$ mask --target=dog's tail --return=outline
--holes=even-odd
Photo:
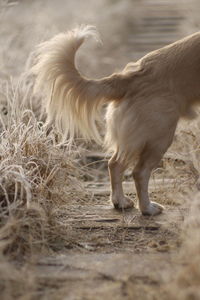
[[[76,135],[81,134],[84,139],[93,139],[98,142],[102,142],[97,127],[96,121],[98,118],[99,106],[108,101],[123,99],[127,89],[127,82],[131,79],[125,74],[121,73],[112,75],[108,77],[98,80],[91,80],[84,77],[80,74],[75,65],[75,56],[76,52],[87,36],[98,37],[96,30],[93,26],[83,26],[74,30],[64,33],[59,34],[50,40],[43,43],[38,46],[36,63],[32,68],[37,77],[36,82],[36,89],[44,90],[46,95],[47,101],[46,107],[47,111],[47,123],[55,123],[56,127],[69,139],[73,139]]]

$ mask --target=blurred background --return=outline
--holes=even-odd
[[[99,0],[55,0],[22,0],[14,1],[0,0],[0,77],[8,76],[12,76],[16,77],[23,72],[27,65],[27,60],[30,54],[38,43],[51,37],[58,32],[66,31],[80,24],[92,24],[96,26],[100,33],[104,45],[97,44],[93,41],[89,41],[80,52],[79,56],[78,63],[82,71],[85,75],[99,77],[107,75],[111,72],[122,69],[127,62],[136,60],[148,52],[163,46],[191,33],[199,30],[200,20],[199,22],[200,2],[197,0]]]

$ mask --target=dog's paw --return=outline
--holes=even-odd
[[[118,201],[115,200],[114,202],[112,198],[112,200],[114,207],[119,210],[128,209],[133,208],[134,206],[134,204],[132,200],[127,197],[123,197],[123,198],[118,200]]]
[[[156,215],[161,214],[164,209],[164,207],[163,206],[159,204],[154,202],[150,202],[148,206],[145,208],[141,210],[141,211],[143,215],[154,216]]]

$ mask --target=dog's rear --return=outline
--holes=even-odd
[[[124,195],[122,187],[122,176],[126,167],[136,162],[133,174],[139,199],[139,205],[143,214],[152,215],[158,214],[163,210],[162,206],[149,200],[148,191],[148,183],[152,169],[156,167],[163,155],[171,144],[178,120],[182,116],[192,116],[191,106],[198,100],[199,88],[196,77],[200,69],[196,65],[199,61],[199,56],[195,59],[188,61],[192,48],[200,48],[200,35],[198,34],[159,50],[151,53],[136,63],[129,64],[121,73],[114,74],[109,77],[98,80],[87,79],[81,75],[75,66],[75,56],[76,52],[87,36],[97,36],[94,27],[88,26],[76,29],[65,34],[58,35],[38,47],[37,64],[32,68],[37,76],[36,87],[40,89],[45,88],[48,123],[54,123],[67,139],[71,140],[80,133],[84,138],[102,142],[96,124],[100,106],[104,103],[109,103],[106,115],[107,127],[105,141],[109,149],[113,151],[113,155],[109,163],[109,170],[111,182],[111,198],[115,207],[122,209],[133,207],[133,202]],[[190,74],[186,73],[188,67]],[[190,87],[186,88],[188,83]]]

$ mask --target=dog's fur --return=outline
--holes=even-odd
[[[148,193],[148,183],[152,169],[156,167],[162,157],[172,142],[179,117],[194,118],[193,106],[200,101],[200,33],[194,34],[158,50],[151,52],[135,63],[129,63],[122,72],[113,74],[108,77],[98,80],[87,79],[81,75],[75,66],[75,54],[87,36],[97,36],[95,28],[91,26],[86,26],[56,36],[50,40],[39,45],[37,63],[32,69],[37,76],[36,87],[40,89],[45,89],[47,106],[48,124],[54,123],[61,132],[71,141],[79,132],[86,139],[93,139],[101,144],[101,139],[96,125],[99,109],[104,103],[108,103],[106,118],[107,129],[105,139],[105,146],[114,153],[109,162],[109,170],[111,182],[111,198],[115,207],[122,209],[132,207],[133,202],[124,195],[122,187],[122,178],[124,170],[129,166],[136,162],[133,172],[133,177],[135,181],[139,202],[140,209],[143,214],[152,215],[158,214],[163,210],[162,206],[149,200]]]

